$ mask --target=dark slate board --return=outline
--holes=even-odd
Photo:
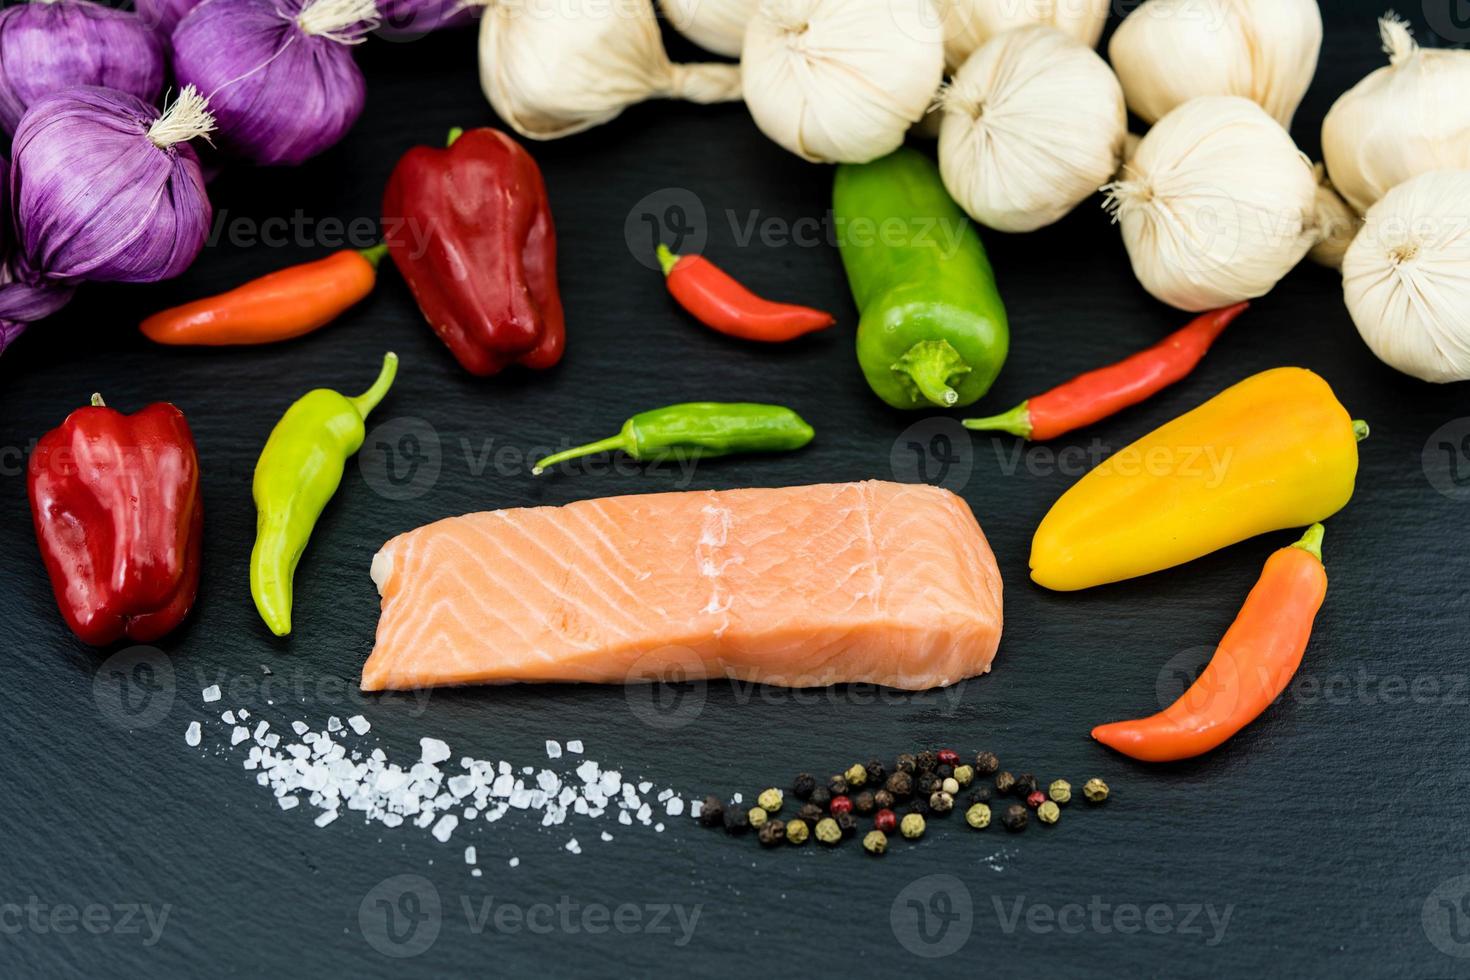
[[[581,137],[531,147],[545,171],[559,227],[572,346],[559,370],[477,381],[463,374],[424,326],[397,275],[339,324],[301,341],[257,351],[173,351],[146,345],[133,328],[142,314],[326,252],[334,223],[375,218],[382,184],[399,153],[456,125],[495,124],[475,81],[473,32],[361,49],[371,91],[366,116],[342,145],[298,171],[229,170],[211,188],[224,233],[183,279],[155,287],[93,288],[0,360],[0,540],[9,563],[0,612],[11,638],[1,706],[0,973],[157,975],[648,974],[657,971],[734,974],[1001,970],[1021,974],[1470,976],[1470,879],[1464,844],[1466,680],[1465,490],[1445,481],[1469,472],[1467,388],[1422,385],[1379,364],[1356,337],[1333,273],[1305,265],[1231,330],[1193,378],[1140,409],[1020,458],[1008,439],[957,439],[949,478],[978,513],[1006,577],[1006,633],[994,674],[950,691],[913,695],[842,689],[803,693],[709,684],[692,722],[671,732],[643,724],[621,688],[533,687],[363,698],[353,688],[378,616],[367,561],[387,537],[449,514],[675,488],[678,474],[627,470],[532,480],[522,462],[526,451],[606,434],[632,411],[689,398],[759,399],[796,405],[821,434],[804,454],[702,465],[690,486],[728,488],[912,475],[911,440],[929,444],[945,423],[888,411],[867,392],[851,354],[852,309],[835,249],[743,241],[746,222],[812,222],[826,211],[831,170],[804,164],[761,137],[741,106],[648,105]],[[1111,755],[1086,737],[1092,724],[1152,709],[1221,635],[1268,553],[1293,537],[1275,533],[1165,574],[1080,595],[1052,595],[1028,584],[1026,558],[1033,528],[1094,446],[1109,452],[1241,378],[1283,363],[1316,369],[1372,428],[1353,506],[1330,522],[1327,550],[1332,586],[1299,682],[1266,716],[1219,753],[1191,763],[1148,769]],[[450,844],[345,818],[318,831],[304,808],[283,814],[234,757],[185,747],[186,723],[209,720],[206,746],[220,742],[218,711],[228,705],[275,721],[364,713],[390,752],[413,753],[420,734],[441,736],[460,754],[539,762],[544,738],[584,738],[590,757],[689,793],[742,791],[929,744],[995,749],[1012,768],[1080,780],[1100,773],[1116,790],[1104,812],[1072,806],[1059,829],[973,836],[953,820],[875,863],[856,850],[772,854],[676,820],[663,835],[602,823],[544,831],[528,820],[462,827]],[[106,655],[77,644],[60,625],[31,535],[21,462],[31,442],[97,389],[120,409],[168,398],[187,411],[203,456],[209,537],[198,612],[167,642],[153,700],[127,725],[105,706],[118,691]],[[432,427],[441,472],[412,499],[389,499],[353,464],[298,573],[297,635],[277,643],[257,620],[245,586],[253,523],[250,470],[267,431],[290,401],[311,387],[364,388],[388,347],[404,358],[399,383],[373,423]],[[1013,357],[985,407],[999,410],[1070,375],[1146,345],[1183,321],[1136,286],[1116,233],[1094,200],[1056,227],[1024,238],[985,234],[1013,319]],[[703,208],[708,254],[766,291],[838,310],[841,328],[777,351],[747,347],[701,330],[675,310],[648,268],[642,215],[684,200]],[[1331,2],[1323,65],[1296,127],[1304,151],[1317,153],[1316,125],[1336,94],[1380,62],[1371,2]],[[398,875],[418,875],[439,897],[438,934],[397,919],[407,958],[386,957],[362,934],[379,897],[400,898]],[[552,933],[479,928],[468,914],[489,900],[524,910],[552,906]],[[596,934],[580,925],[582,909],[639,906],[645,932]],[[1470,32],[1433,2],[1417,22],[1458,43]],[[691,942],[651,910],[662,905],[699,913]],[[129,904],[169,912],[156,943],[141,919],[123,922]],[[65,917],[92,905],[107,930],[91,935]],[[475,842],[486,876],[472,880],[460,853]],[[205,710],[198,691],[218,681],[227,699]],[[570,832],[585,842],[581,857],[561,849]],[[920,938],[911,901],[928,911]],[[276,237],[251,248],[251,229]]]

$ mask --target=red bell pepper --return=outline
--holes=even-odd
[[[479,376],[493,375],[514,363],[537,369],[549,368],[559,362],[565,346],[565,319],[556,279],[556,236],[542,175],[533,158],[509,136],[494,129],[482,128],[452,132],[447,148],[415,147],[403,156],[390,176],[383,204],[385,245],[427,320],[465,369]]]
[[[82,641],[100,647],[126,637],[138,642],[153,642],[171,631],[185,618],[195,599],[199,578],[203,510],[196,448],[184,415],[171,404],[157,402],[130,416],[105,407],[96,394],[91,405],[72,412],[61,425],[40,439],[29,461],[28,487],[37,539],[63,619]]]

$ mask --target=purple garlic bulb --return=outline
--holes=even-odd
[[[135,0],[135,8],[140,19],[161,38],[168,39],[180,20],[202,0]]]
[[[0,10],[0,129],[12,134],[27,108],[39,98],[76,85],[95,85],[119,90],[149,102],[156,101],[163,87],[165,70],[163,43],[134,12],[114,9],[86,0],[34,0]]]
[[[8,207],[9,189],[9,164],[0,156],[0,353],[25,329],[28,323],[42,319],[60,309],[71,298],[72,288],[69,284],[48,280],[31,274],[21,266],[13,247],[11,218]]]
[[[188,267],[206,242],[212,214],[197,156],[186,141],[208,134],[214,126],[205,98],[188,86],[164,113],[130,95],[96,87],[75,88],[38,100],[23,118],[15,135],[10,183],[18,250],[27,268],[50,278],[132,282],[156,281],[178,275]]]
[[[260,165],[298,164],[337,144],[360,115],[365,101],[365,82],[350,49],[378,24],[374,0],[206,0],[182,19],[172,37],[174,71],[180,81],[208,93],[223,149]]]

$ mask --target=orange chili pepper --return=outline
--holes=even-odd
[[[834,325],[836,321],[830,313],[799,305],[775,302],[759,297],[702,255],[676,255],[666,245],[658,244],[657,252],[669,292],[682,307],[702,323],[721,333],[742,339],[771,343],[784,342]]]
[[[368,295],[375,285],[378,264],[387,247],[381,245],[365,250],[345,250],[316,261],[273,272],[227,292],[188,303],[150,316],[140,325],[144,335],[157,343],[173,345],[244,345],[269,343],[299,337],[327,324]]]
[[[1268,560],[1259,579],[1201,676],[1176,702],[1152,717],[1094,727],[1092,737],[1105,745],[1142,762],[1164,762],[1192,758],[1216,748],[1258,717],[1283,691],[1300,665],[1317,613],[1326,597],[1327,579],[1321,559],[1322,524],[1314,524],[1296,544],[1276,551]]]

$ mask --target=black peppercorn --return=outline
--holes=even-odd
[[[941,788],[942,781],[936,774],[929,772],[919,776],[916,785],[919,794],[926,797]]]
[[[954,767],[948,764],[942,763],[936,767],[935,772],[940,779],[945,779],[952,778],[954,774]]]
[[[1016,778],[1008,771],[1001,771],[995,775],[994,782],[995,791],[1003,795],[1011,793],[1016,784]]]
[[[906,813],[916,813],[922,815],[927,815],[930,811],[930,806],[927,799],[923,797],[915,797],[906,808]]]
[[[727,833],[738,836],[746,833],[750,828],[746,809],[732,801],[725,805],[723,813],[723,824]]]
[[[773,819],[768,821],[760,828],[758,835],[760,843],[764,846],[770,847],[775,846],[783,842],[785,837],[785,826],[783,821]]]
[[[835,819],[844,837],[849,837],[855,834],[858,828],[858,822],[855,816],[850,813],[843,813],[836,816]]]
[[[978,803],[989,803],[992,799],[993,794],[991,788],[988,784],[976,784],[974,789],[967,794],[966,801],[967,808]]]
[[[813,791],[809,798],[810,802],[825,809],[831,804],[832,795],[826,787],[818,786]]]
[[[914,756],[910,754],[901,754],[896,761],[896,770],[902,772],[911,774],[915,772],[916,768],[916,761]]]
[[[711,795],[704,799],[698,821],[705,827],[712,827],[719,826],[723,821],[723,807],[718,797]]]
[[[914,780],[909,771],[901,769],[888,777],[885,788],[896,798],[902,799],[912,794],[914,787]]]
[[[860,814],[867,814],[871,812],[875,809],[875,798],[872,792],[865,790],[855,795],[852,799],[853,809]]]
[[[1012,791],[1017,797],[1025,798],[1039,789],[1038,781],[1034,775],[1030,773],[1024,773],[1017,776],[1015,784]]]
[[[873,794],[875,809],[890,809],[893,807],[895,800],[894,794],[886,789],[881,789]]]
[[[977,754],[974,767],[978,775],[990,775],[998,772],[1000,763],[997,756],[991,752],[985,751]]]
[[[816,781],[810,773],[801,773],[794,779],[792,790],[793,794],[797,799],[806,800],[810,798],[816,786]]]
[[[836,774],[829,778],[827,785],[827,789],[833,796],[844,795],[848,793],[849,787],[846,777],[841,774]]]
[[[881,786],[887,778],[887,771],[883,764],[878,760],[874,759],[869,761],[864,765],[867,772],[867,779],[869,783],[875,786]]]
[[[798,817],[802,820],[814,826],[826,816],[826,811],[820,806],[808,801],[799,808]]]
[[[1017,804],[1012,804],[1006,808],[1002,817],[1002,823],[1009,832],[1020,832],[1026,828],[1029,818],[1028,812],[1025,806]]]
[[[916,756],[916,767],[918,772],[932,772],[938,764],[937,756],[935,752],[929,750],[925,750]]]

